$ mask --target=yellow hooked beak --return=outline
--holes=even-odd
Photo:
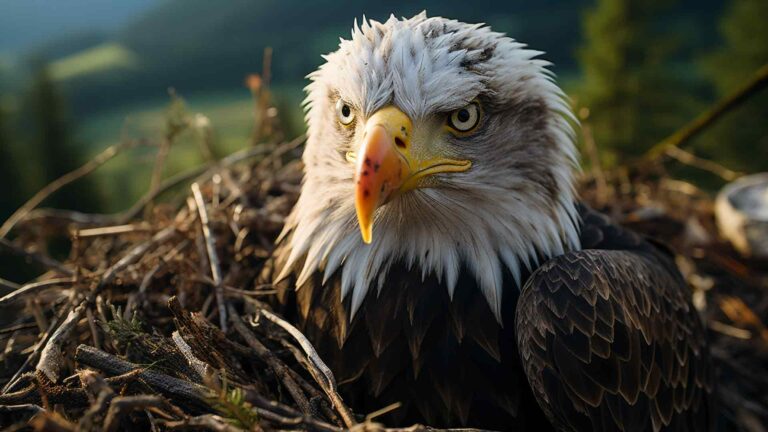
[[[354,158],[356,164],[355,179],[355,205],[362,236],[364,243],[371,243],[373,222],[376,209],[395,196],[420,186],[423,178],[439,173],[467,171],[471,166],[471,162],[467,160],[458,160],[432,156],[427,149],[422,149],[416,156],[413,150],[413,124],[410,118],[396,107],[386,106],[378,111],[367,120],[362,145],[357,155],[347,155],[350,159]]]

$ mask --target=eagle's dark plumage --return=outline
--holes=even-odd
[[[705,334],[685,283],[665,249],[609,222],[605,217],[579,204],[574,191],[575,146],[574,117],[538,53],[488,28],[420,15],[408,20],[364,21],[315,74],[308,89],[308,141],[303,157],[305,173],[301,196],[286,225],[265,278],[274,282],[286,315],[296,321],[334,372],[343,395],[358,413],[372,412],[397,401],[404,405],[386,418],[392,424],[425,423],[436,426],[469,426],[495,429],[585,431],[706,430],[710,422],[712,375]]]
[[[518,298],[513,281],[502,309],[504,326],[499,326],[472,278],[463,273],[452,302],[443,286],[432,277],[422,281],[420,273],[403,267],[392,268],[390,275],[397,282],[379,295],[371,290],[359,313],[349,322],[349,302],[341,299],[339,277],[331,277],[324,285],[319,272],[295,291],[290,279],[278,284],[281,300],[336,374],[342,391],[359,412],[373,411],[399,400],[405,406],[390,416],[397,423],[425,422],[431,425],[464,425],[494,429],[545,430],[551,424],[564,431],[612,430],[635,431],[657,430],[706,431],[711,419],[712,374],[703,327],[691,303],[689,291],[668,254],[634,233],[609,222],[605,216],[580,206],[582,250],[552,258],[529,275]],[[285,258],[278,249],[275,272]]]
[[[635,234],[608,223],[606,218],[593,212],[586,212],[582,229],[582,250],[555,257],[542,265],[529,279],[518,301],[516,321],[517,337],[521,358],[532,389],[549,419],[561,430],[643,431],[647,430],[706,431],[712,419],[711,405],[712,373],[704,330],[690,299],[690,293],[670,257]]]

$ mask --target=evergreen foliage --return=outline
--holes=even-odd
[[[584,42],[578,51],[583,79],[578,96],[578,104],[589,109],[589,122],[592,126],[595,139],[608,164],[625,162],[639,156],[651,146],[683,123],[689,110],[689,98],[684,96],[683,86],[670,71],[670,60],[678,41],[661,31],[658,16],[672,5],[668,2],[657,0],[598,0],[594,8],[586,13],[583,24]]]
[[[43,66],[37,66],[30,88],[23,101],[21,120],[28,132],[26,139],[28,145],[27,154],[35,160],[35,164],[25,163],[25,173],[32,173],[32,177],[37,179],[36,190],[83,164],[85,159],[81,152],[85,147],[74,139],[73,128],[67,114],[65,99],[56,87],[47,68]],[[99,207],[99,195],[97,189],[87,177],[53,195],[44,205],[64,209],[78,209],[84,211],[97,211]]]
[[[0,104],[0,182],[3,186],[0,195],[0,220],[4,220],[20,205],[23,198],[23,190],[20,183],[23,177],[16,160],[13,150],[13,140],[10,128],[10,122],[7,120],[8,114],[4,107]]]
[[[750,79],[757,70],[768,63],[768,0],[732,0],[720,22],[720,30],[723,40],[722,45],[713,53],[704,58],[704,68],[715,87],[718,96],[722,97],[737,89]],[[701,147],[712,157],[733,168],[750,172],[768,170],[768,91],[763,90],[726,117],[721,124],[701,140]]]

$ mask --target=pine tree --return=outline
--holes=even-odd
[[[746,83],[758,69],[768,63],[768,0],[732,0],[720,23],[720,31],[724,44],[704,60],[705,69],[715,87],[717,95],[723,97]],[[701,140],[700,147],[728,166],[739,170],[750,171],[768,170],[768,91],[764,90],[726,116],[713,132]]]
[[[0,105],[0,184],[4,185],[1,193],[0,191],[0,221],[5,220],[17,207],[21,205],[22,196],[22,189],[20,185],[21,178],[18,171],[13,152],[13,146],[12,138],[6,111],[2,105]]]
[[[82,155],[82,146],[73,139],[73,128],[67,114],[65,101],[51,77],[47,67],[43,66],[37,68],[32,84],[26,98],[25,108],[23,112],[26,129],[33,132],[29,138],[31,154],[34,158],[40,171],[40,182],[38,188],[54,180],[84,163]],[[44,205],[59,208],[96,212],[99,208],[99,197],[94,184],[86,177],[60,191],[47,201]]]
[[[673,51],[674,39],[666,37],[660,30],[659,16],[661,11],[670,6],[670,2],[658,0],[598,0],[596,6],[585,15],[583,24],[584,42],[578,52],[579,60],[584,78],[582,90],[578,97],[578,104],[589,109],[589,119],[597,144],[604,154],[607,164],[620,163],[640,155],[657,141],[675,129],[685,118],[680,99],[675,98],[681,93],[679,83],[674,82],[668,71],[669,58]]]

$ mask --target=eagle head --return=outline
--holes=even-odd
[[[310,75],[306,101],[308,136],[303,158],[305,173],[301,194],[282,235],[291,248],[286,269],[299,267],[298,287],[317,270],[326,277],[341,272],[342,297],[350,296],[352,317],[370,289],[387,289],[388,270],[397,261],[424,276],[435,275],[452,295],[461,271],[471,271],[496,317],[500,319],[503,273],[509,271],[519,286],[522,266],[531,267],[539,259],[579,247],[573,174],[577,165],[573,131],[576,121],[565,98],[538,52],[481,24],[467,24],[422,13],[408,20],[391,17],[384,23],[364,19],[353,27],[350,40],[341,40],[338,50],[324,57],[325,63]]]

